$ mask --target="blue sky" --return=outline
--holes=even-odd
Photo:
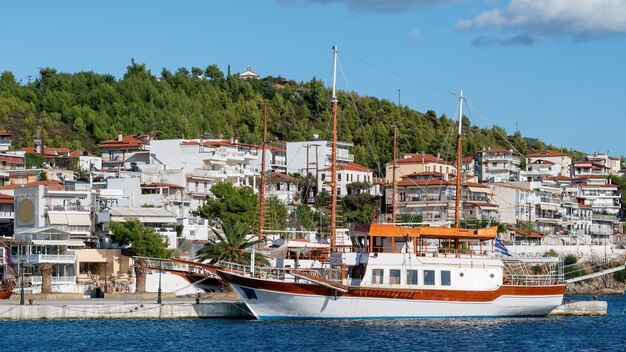
[[[88,70],[122,76],[131,58],[144,63],[157,75],[164,66],[173,71],[180,67],[218,65],[225,72],[229,63],[233,72],[243,71],[248,64],[261,75],[278,75],[304,82],[315,76],[331,85],[331,45],[337,44],[341,52],[338,88],[396,101],[399,88],[402,104],[424,112],[429,109],[451,116],[455,110],[456,98],[447,92],[463,91],[472,108],[468,114],[474,124],[484,127],[496,124],[511,134],[518,128],[524,136],[540,138],[544,142],[588,152],[608,152],[615,156],[626,155],[623,139],[626,110],[622,99],[626,57],[626,0],[301,0],[193,1],[10,1],[0,2],[0,71],[9,70],[25,82],[29,74],[36,77],[39,67],[52,67],[65,72]]]

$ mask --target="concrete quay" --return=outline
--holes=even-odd
[[[594,301],[581,301],[566,303],[554,309],[549,315],[552,316],[606,316],[608,308],[608,302],[602,301],[592,300]]]
[[[40,300],[34,299],[31,305],[27,298],[24,305],[19,305],[19,294],[17,301],[13,299],[0,301],[0,320],[44,320],[67,319],[176,319],[199,318],[218,318],[251,319],[252,315],[241,301],[230,298],[223,294],[223,298],[217,297],[206,299],[202,299],[197,303],[195,298],[187,298],[163,299],[161,304],[157,304],[155,298],[145,299],[72,299]]]

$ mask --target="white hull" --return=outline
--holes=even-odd
[[[249,299],[250,288],[247,294],[240,286],[231,284],[256,317],[263,320],[276,319],[354,319],[379,318],[475,317],[530,316],[542,316],[547,314],[562,303],[563,295],[523,296],[501,296],[493,301],[483,302],[441,301],[386,298],[373,298],[361,297],[308,295],[278,292],[255,288],[253,297]]]

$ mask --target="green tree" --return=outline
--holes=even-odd
[[[272,195],[269,199],[269,224],[267,224],[270,229],[274,229],[279,230],[284,229],[289,214],[286,204],[279,199],[276,195]]]
[[[291,217],[292,222],[297,229],[310,230],[310,231],[315,230],[318,226],[318,218],[313,210],[309,205],[305,204],[299,204],[293,212],[292,210]]]
[[[208,198],[205,204],[197,209],[200,215],[214,223],[224,222],[225,223],[232,223],[241,222],[249,226],[253,226],[256,217],[257,199],[251,187],[234,187],[231,183],[225,182],[221,182],[214,185],[211,189],[214,198]]]
[[[110,226],[112,234],[111,238],[112,242],[122,245],[129,245],[134,248],[138,256],[161,258],[169,258],[173,251],[167,249],[168,244],[153,228],[144,226],[136,219],[126,219],[126,222],[111,222]]]
[[[379,197],[372,196],[368,193],[356,193],[354,194],[348,194],[341,199],[341,205],[343,210],[343,214],[347,223],[357,222],[360,223],[371,223],[374,219],[375,211],[374,209],[379,206]]]
[[[216,237],[208,242],[196,252],[196,259],[199,261],[208,261],[215,263],[222,261],[249,265],[251,262],[251,251],[252,247],[260,242],[260,240],[251,235],[251,226],[243,222],[234,222],[222,221],[220,225],[223,233],[212,229]],[[255,263],[258,265],[269,265],[268,260],[259,253],[255,254]]]
[[[24,167],[28,169],[31,168],[41,168],[43,163],[46,162],[46,157],[38,153],[25,153],[24,162]]]

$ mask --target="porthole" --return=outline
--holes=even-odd
[[[492,272],[490,275],[491,278],[494,278],[495,276]]]
[[[461,273],[459,274],[461,278],[462,277],[464,276],[464,273]]]

